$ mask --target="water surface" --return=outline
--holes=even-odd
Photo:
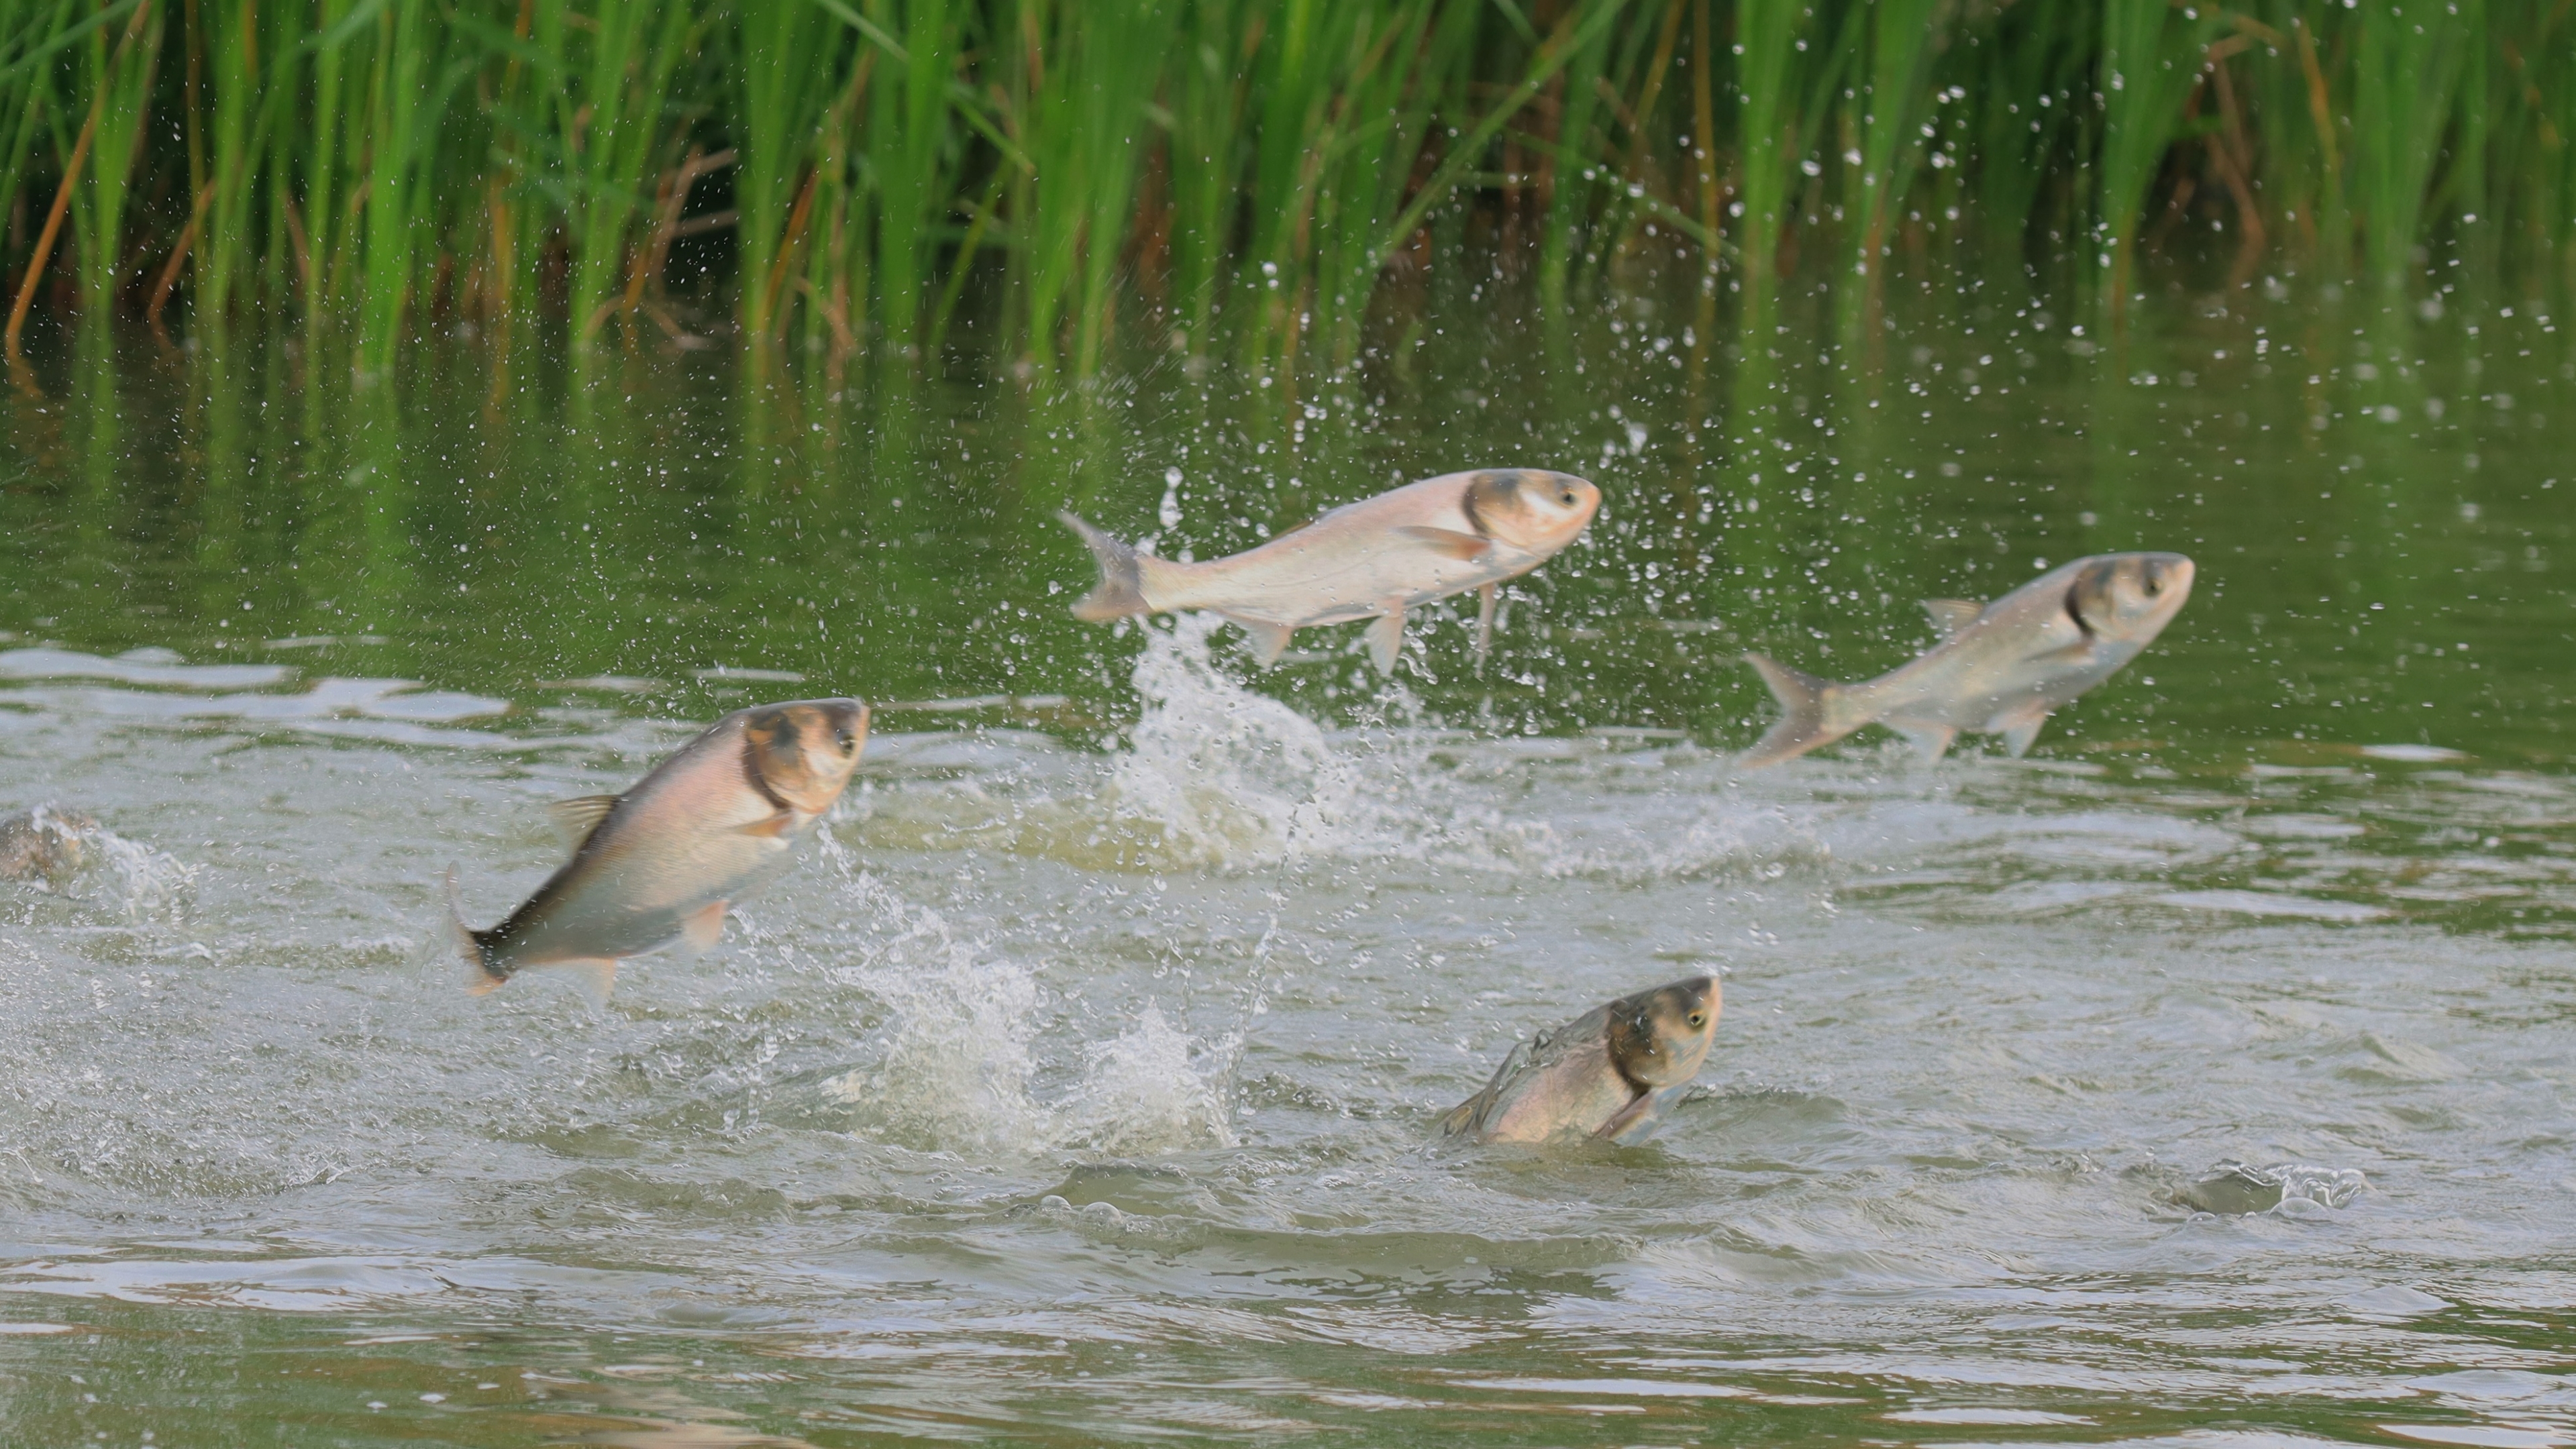
[[[578,393],[519,384],[457,338],[372,390],[315,379],[285,339],[92,337],[39,360],[0,451],[0,812],[56,800],[113,832],[74,880],[0,894],[0,1420],[24,1443],[840,1445],[898,1437],[1653,1444],[1777,1441],[2576,1443],[2576,781],[2569,772],[2572,349],[2545,307],[2382,317],[2288,293],[2169,301],[2114,348],[2024,300],[1905,304],[1875,369],[1809,317],[1769,361],[1685,332],[1691,311],[1631,302],[1552,332],[1481,312],[1384,346],[1357,378],[1299,389],[1161,358],[1070,398],[969,363],[905,396],[788,363],[618,356]],[[434,954],[449,863],[477,920],[497,918],[554,863],[543,802],[623,786],[723,708],[838,691],[880,702],[879,731],[829,837],[706,958],[633,963],[605,1008],[541,976],[471,999]],[[1494,461],[1571,469],[1610,495],[1591,540],[1516,587],[1493,663],[1474,669],[1470,610],[1431,619],[1417,669],[1381,682],[1342,627],[1261,673],[1226,627],[1086,628],[1062,616],[1089,567],[1053,507],[1207,558],[1398,479]],[[2014,762],[1975,748],[1927,770],[1878,735],[1756,776],[1727,765],[1768,714],[1742,649],[1843,676],[1890,668],[1926,642],[1916,598],[1991,595],[2084,551],[2183,549],[2202,580],[2175,628]],[[1701,1093],[1645,1148],[1471,1151],[1425,1139],[1513,1040],[1633,988],[1719,970],[1727,1007]]]

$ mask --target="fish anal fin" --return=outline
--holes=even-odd
[[[1498,601],[1498,583],[1487,583],[1479,588],[1479,607],[1475,653],[1480,667],[1490,652]]]
[[[794,811],[783,809],[736,828],[736,832],[743,835],[772,839],[782,838],[794,827],[797,817]]]
[[[1275,663],[1288,647],[1294,633],[1295,626],[1235,617],[1234,622],[1246,632],[1249,644],[1257,662],[1266,667]]]
[[[1833,706],[1842,686],[1788,667],[1761,655],[1748,653],[1744,660],[1759,673],[1781,707],[1781,716],[1750,751],[1737,759],[1738,768],[1760,768],[1789,760],[1839,738],[1869,720],[1836,720]]]
[[[686,951],[694,955],[712,949],[721,939],[729,902],[719,899],[683,918],[680,938]]]
[[[1924,599],[1921,604],[1938,638],[1946,641],[1982,614],[1984,606],[1976,601],[1957,599]]]
[[[2017,759],[2023,757],[2032,746],[2048,718],[2048,711],[2040,708],[2027,708],[1996,720],[2010,756]]]
[[[579,849],[622,798],[614,793],[575,797],[551,802],[546,808],[551,824],[568,849]]]
[[[1475,561],[1487,557],[1493,550],[1492,540],[1475,534],[1427,525],[1406,525],[1392,530],[1398,535],[1426,545],[1450,557],[1463,561]]]
[[[1389,604],[1387,611],[1370,624],[1365,633],[1366,642],[1377,669],[1382,673],[1392,674],[1403,643],[1405,623],[1405,610],[1402,604]]]
[[[1957,732],[1954,727],[1943,725],[1901,723],[1894,721],[1886,722],[1904,735],[1913,746],[1919,763],[1926,765],[1937,763],[1951,746]]]

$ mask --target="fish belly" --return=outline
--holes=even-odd
[[[1636,1092],[1609,1064],[1606,1054],[1584,1053],[1535,1072],[1518,1082],[1506,1084],[1495,1109],[1489,1112],[1483,1135],[1487,1141],[1538,1142],[1561,1136],[1585,1136],[1597,1130],[1634,1098]]]
[[[624,959],[649,953],[673,942],[688,917],[717,901],[739,901],[783,872],[791,861],[787,843],[736,837],[741,843],[699,848],[669,859],[640,861],[592,872],[545,903],[530,928],[508,941],[503,952],[515,966],[578,958]]]
[[[1297,554],[1257,560],[1247,556],[1213,565],[1170,607],[1210,609],[1233,617],[1294,627],[1348,622],[1385,613],[1390,606],[1410,607],[1526,572],[1536,562],[1478,563],[1454,559],[1427,548],[1385,542],[1372,549],[1355,539],[1349,547],[1316,546]]]

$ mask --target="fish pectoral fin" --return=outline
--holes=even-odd
[[[1623,1145],[1644,1135],[1640,1129],[1650,1130],[1656,1123],[1656,1092],[1644,1092],[1633,1099],[1591,1135],[1597,1139]]]
[[[729,904],[726,900],[717,900],[682,919],[680,939],[686,952],[693,955],[712,949],[720,941]]]
[[[1484,661],[1490,652],[1498,601],[1498,584],[1488,583],[1479,588],[1479,609],[1475,653],[1480,670]]]
[[[2096,656],[2096,646],[2091,640],[2080,639],[2073,643],[2028,657],[2024,663],[2033,666],[2076,668],[2092,664]]]
[[[1256,661],[1264,667],[1274,664],[1287,648],[1293,636],[1295,626],[1237,618],[1232,621],[1245,630]]]
[[[1642,1093],[1595,1132],[1593,1137],[1622,1146],[1636,1145],[1659,1129],[1670,1110],[1679,1102],[1689,1089],[1688,1082]]]
[[[783,810],[736,828],[736,833],[760,838],[777,839],[782,838],[794,827],[796,820],[795,811]]]
[[[613,809],[621,797],[611,794],[574,797],[553,802],[545,806],[551,823],[567,848],[577,850]]]
[[[1407,525],[1393,530],[1398,535],[1426,545],[1450,557],[1463,561],[1477,561],[1490,555],[1493,550],[1493,540],[1470,533],[1427,525]]]
[[[1365,633],[1365,639],[1376,667],[1382,673],[1392,674],[1403,643],[1405,623],[1405,610],[1403,604],[1389,604],[1387,611],[1369,625]]]
[[[1938,762],[1950,747],[1957,732],[1954,727],[1937,725],[1909,725],[1888,721],[1890,725],[1904,735],[1914,747],[1919,763],[1927,766]]]
[[[1976,601],[1959,599],[1925,599],[1920,602],[1938,638],[1947,640],[1976,619],[1983,611],[1984,606]]]
[[[2027,753],[2048,718],[2046,709],[2028,709],[1996,721],[2011,757],[2018,759]]]

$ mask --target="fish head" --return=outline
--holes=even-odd
[[[818,815],[829,809],[845,788],[859,759],[869,725],[870,707],[855,699],[842,698],[791,702],[754,708],[745,714],[746,763],[769,794],[805,815]]]
[[[1570,544],[1590,523],[1602,500],[1599,488],[1588,480],[1569,474],[1533,469],[1488,469],[1471,474],[1461,506],[1478,534],[1530,553],[1552,554]]]
[[[2084,562],[2069,587],[2067,609],[2090,632],[2100,637],[2141,645],[2157,636],[2186,602],[2195,574],[2195,564],[2185,555],[2161,552],[2135,552],[2101,556]]]
[[[1611,1003],[1607,1031],[1611,1058],[1623,1076],[1643,1090],[1680,1085],[1696,1075],[1706,1060],[1722,1005],[1722,991],[1715,976],[1701,976],[1678,981]]]

